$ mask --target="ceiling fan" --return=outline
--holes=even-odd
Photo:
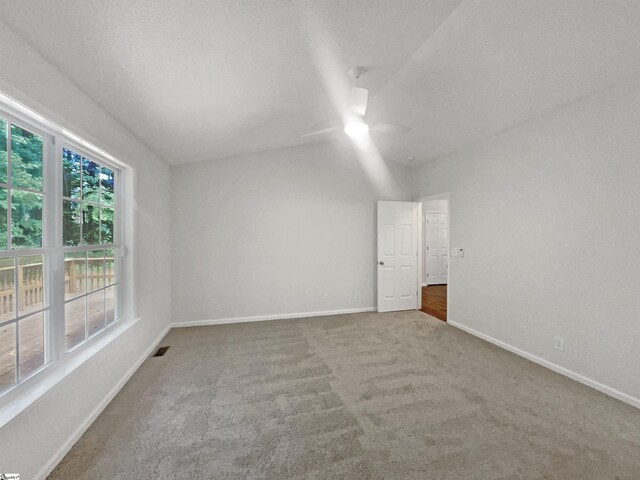
[[[343,114],[344,122],[344,131],[350,138],[357,138],[366,135],[369,131],[385,133],[404,133],[410,130],[410,127],[387,123],[376,123],[370,126],[364,121],[368,100],[368,89],[360,87],[357,84],[359,77],[367,70],[363,67],[357,67],[349,71],[349,75],[353,78],[353,85],[351,88],[348,107]],[[307,133],[302,135],[303,138],[315,137],[332,133],[338,131],[341,127],[335,126]]]

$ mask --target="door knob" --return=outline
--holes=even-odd
[[[384,265],[384,261],[379,261],[378,264],[380,265]]]

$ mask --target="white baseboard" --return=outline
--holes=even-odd
[[[243,317],[235,317],[216,319],[190,321],[186,322],[173,322],[171,326],[175,328],[185,327],[202,326],[237,323],[241,323],[276,320],[283,319],[306,318],[312,317],[338,315],[371,312],[375,312],[377,308],[371,307],[336,310],[309,312],[253,316]]]
[[[631,396],[625,393],[594,380],[561,366],[492,337],[459,323],[452,321],[448,321],[448,324],[495,345],[567,377],[621,401],[640,409],[640,399]]]
[[[36,477],[38,479],[45,480],[46,478],[70,450],[118,393],[131,377],[151,354],[171,328],[169,324],[158,337],[154,340],[150,346],[112,389],[108,394],[94,409],[91,413],[74,432],[73,434],[59,449],[49,460],[45,466],[39,471]]]

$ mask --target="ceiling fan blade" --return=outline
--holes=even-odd
[[[371,126],[370,130],[374,132],[389,133],[404,133],[408,132],[411,128],[407,126],[385,123],[377,123]]]
[[[354,86],[351,90],[350,98],[349,100],[350,110],[361,117],[364,117],[366,110],[368,99],[368,90],[364,88]]]
[[[333,127],[326,128],[324,129],[318,130],[301,135],[301,138],[309,138],[323,136],[338,130],[340,128],[335,126]]]

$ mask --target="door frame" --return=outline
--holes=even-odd
[[[447,243],[449,267],[451,266],[451,235],[452,213],[452,205],[450,191],[442,193],[428,196],[420,197],[414,201],[419,203],[418,234],[418,241],[419,245],[418,252],[418,273],[417,286],[419,294],[417,304],[417,309],[420,310],[422,306],[422,290],[423,286],[422,281],[424,261],[424,253],[426,238],[423,234],[424,227],[423,223],[423,211],[424,213],[423,203],[431,200],[442,199],[446,199],[448,208]],[[452,280],[451,275],[451,268],[449,268],[447,274],[447,322],[450,317],[450,296]]]

